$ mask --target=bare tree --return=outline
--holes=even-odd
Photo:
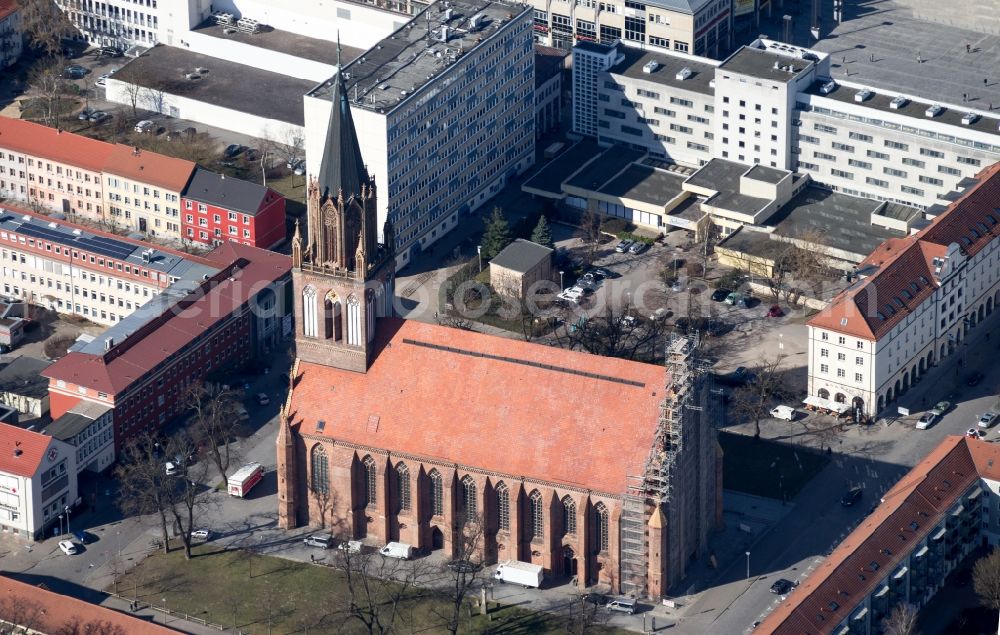
[[[343,619],[345,623],[354,623],[370,634],[385,634],[393,631],[395,622],[399,619],[403,601],[412,594],[415,581],[420,573],[416,562],[384,557],[374,551],[356,552],[349,549],[339,549],[334,561],[334,567],[344,576],[347,592],[340,591],[332,598],[333,616]]]
[[[115,469],[115,475],[120,485],[118,497],[118,506],[124,513],[141,515],[152,514],[159,517],[164,554],[169,552],[168,518],[174,497],[174,488],[173,477],[167,475],[162,458],[163,449],[153,434],[145,432],[126,441],[119,464]]]
[[[54,334],[45,341],[43,345],[43,354],[49,359],[55,360],[65,356],[68,352],[69,347],[73,345],[76,340],[73,336],[65,334]]]
[[[56,3],[50,0],[19,0],[21,27],[31,45],[40,50],[50,57],[54,57],[62,53],[63,40],[72,37],[76,32],[75,28],[67,17],[60,9]]]
[[[444,565],[442,569],[448,580],[447,594],[449,611],[444,616],[447,630],[454,635],[459,631],[463,609],[469,596],[482,584],[484,536],[484,523],[481,515],[476,514],[466,519],[459,530],[455,547],[455,560]]]
[[[658,356],[657,347],[665,332],[665,322],[661,320],[646,320],[632,314],[627,310],[621,311],[608,304],[605,308],[603,315],[589,317],[582,316],[564,329],[557,331],[556,338],[560,346],[572,349],[580,349],[593,354],[634,360],[638,359],[653,360]]]
[[[224,389],[220,384],[197,382],[189,386],[182,395],[182,402],[192,413],[190,428],[191,434],[201,451],[214,465],[221,479],[226,479],[231,465],[239,459],[233,444],[240,430],[238,407],[243,392],[238,390]]]
[[[115,79],[121,81],[124,85],[123,89],[128,103],[131,109],[133,119],[138,119],[138,109],[146,93],[146,89],[143,85],[145,78],[145,73],[139,70],[139,68],[134,62],[126,65],[116,72]]]
[[[206,490],[202,483],[207,477],[207,464],[203,462],[189,465],[190,461],[196,454],[196,445],[186,434],[180,433],[170,438],[166,445],[167,456],[171,457],[181,473],[171,479],[170,496],[168,510],[173,519],[173,523],[177,533],[181,539],[185,553],[185,559],[191,559],[192,536],[197,518],[208,504],[208,499],[204,494]]]
[[[147,82],[151,85],[141,87],[141,101],[148,110],[162,114],[166,114],[165,112],[167,108],[166,101],[166,94],[163,84],[159,82]]]
[[[40,603],[23,596],[12,595],[0,598],[0,635],[35,632],[44,624],[45,609]]]
[[[580,224],[580,236],[585,243],[587,248],[587,263],[593,262],[598,247],[599,247],[603,233],[603,228],[605,217],[599,211],[589,208],[582,214]]]
[[[753,375],[733,392],[731,410],[737,419],[752,421],[755,426],[755,440],[760,438],[760,421],[769,413],[771,400],[782,395],[785,388],[780,369],[784,356],[779,355],[772,359],[763,361],[752,369]]]
[[[914,605],[903,602],[898,602],[893,608],[887,617],[883,619],[882,626],[884,635],[919,635],[916,627],[918,615],[918,611]]]
[[[276,129],[266,128],[262,143],[262,150],[278,157],[280,161],[286,165],[304,157],[305,140],[300,129],[289,125],[282,125]]]
[[[980,559],[975,563],[973,571],[973,586],[983,605],[995,611],[1000,610],[1000,549],[994,549],[986,556]],[[1000,627],[997,632],[1000,633]]]
[[[585,594],[571,599],[567,607],[566,615],[563,624],[565,632],[571,635],[589,635],[595,632],[602,632],[609,617],[609,612],[598,607],[602,600],[598,595],[592,600]]]
[[[63,625],[56,631],[55,635],[127,635],[127,631],[121,626],[107,621],[97,620],[92,620],[85,623],[80,617],[74,617]]]
[[[63,75],[62,60],[58,59],[54,60],[41,60],[33,66],[29,74],[29,81],[39,95],[37,102],[41,105],[44,123],[51,127],[58,127],[60,122],[60,108],[66,84]]]

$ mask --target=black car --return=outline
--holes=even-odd
[[[591,592],[582,595],[581,597],[584,602],[597,606],[602,607],[606,606],[609,600],[609,597],[603,594]]]
[[[82,79],[87,73],[87,69],[81,66],[77,65],[67,66],[64,70],[64,77],[68,79]]]
[[[448,568],[456,572],[460,572],[471,573],[479,570],[482,566],[477,563],[466,560],[455,560],[447,563]]]
[[[224,151],[223,156],[229,159],[234,158],[240,154],[246,149],[244,146],[237,144],[230,144]]]
[[[715,375],[715,380],[717,384],[736,388],[754,383],[757,379],[756,373],[746,367],[740,366],[732,372],[720,375]]]
[[[854,505],[862,498],[864,489],[858,485],[849,489],[843,496],[841,500],[841,505],[845,507],[850,507]]]
[[[254,148],[250,148],[245,151],[245,159],[248,161],[256,161],[261,157],[258,149]]]
[[[979,372],[975,372],[967,377],[966,381],[966,385],[970,387],[977,386],[981,382],[984,377],[983,373]]]
[[[711,296],[711,300],[717,302],[721,302],[725,300],[729,295],[732,291],[728,289],[721,288],[714,291]]]
[[[779,595],[784,595],[788,593],[797,586],[795,582],[782,578],[780,578],[773,583],[770,588],[770,592]]]

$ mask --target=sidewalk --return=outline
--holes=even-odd
[[[197,622],[182,614],[174,614],[163,609],[155,609],[147,604],[143,604],[135,611],[130,611],[130,600],[124,597],[116,597],[112,595],[108,595],[106,600],[100,603],[101,606],[147,620],[151,622],[171,628],[180,632],[189,633],[193,635],[217,635],[221,632],[235,632],[230,629],[214,627],[203,624],[201,618],[194,618]]]

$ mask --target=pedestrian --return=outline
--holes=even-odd
[[[983,83],[985,88],[986,87],[988,86],[988,78],[984,78]]]
[[[315,556],[312,554],[310,554],[310,559],[311,563],[315,563]]]
[[[870,56],[870,60],[873,64],[875,61],[875,57],[873,53]]]
[[[971,53],[971,46],[970,44],[966,44],[966,49],[967,53]]]
[[[846,56],[843,56],[842,59],[842,64],[846,64]]]
[[[967,101],[967,97],[968,97],[967,93],[963,93],[963,103],[966,103]]]

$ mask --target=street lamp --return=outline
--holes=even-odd
[[[264,167],[264,162],[266,155],[267,157],[268,151],[264,149],[261,153],[260,165],[262,174],[263,187],[266,187],[266,173]]]
[[[563,282],[564,271],[560,269],[559,273],[560,279],[560,287],[561,291],[565,289]]]
[[[749,586],[750,568],[750,551],[746,551],[745,553],[746,557],[746,562],[747,568],[746,566],[747,573],[746,575],[747,583]]]
[[[66,516],[66,534],[70,534],[70,508],[67,506],[65,506],[64,509]]]
[[[477,245],[477,254],[479,261],[479,272],[482,273],[482,262],[481,249],[481,245]]]
[[[121,545],[120,530],[116,530],[117,541],[118,549],[118,556],[120,560],[122,555]]]
[[[783,340],[783,334],[779,332],[778,336],[779,340],[778,343],[778,347],[779,351],[783,351],[784,347]]]
[[[59,535],[63,535],[63,523],[62,525],[63,514],[59,514],[58,516],[59,522]]]

